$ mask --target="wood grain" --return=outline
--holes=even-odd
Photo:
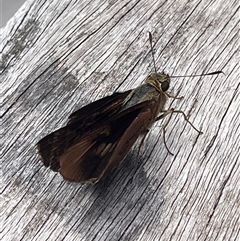
[[[51,240],[136,240],[140,241],[165,240],[183,241],[188,240],[240,240],[240,163],[239,152],[240,148],[239,113],[240,94],[239,71],[239,2],[231,0],[193,1],[136,1],[112,1],[28,0],[1,31],[2,38],[0,55],[1,85],[1,193],[0,214],[1,225],[0,240],[34,240],[38,241]],[[183,95],[184,100],[169,101],[167,108],[172,107],[183,110],[194,124],[204,132],[200,136],[186,123],[181,115],[174,115],[167,129],[167,143],[174,156],[170,156],[164,146],[162,139],[162,121],[157,122],[149,133],[138,155],[137,144],[111,176],[96,185],[67,183],[60,175],[45,168],[36,150],[36,143],[46,135],[66,124],[68,116],[75,110],[90,102],[114,92],[133,88],[141,84],[153,68],[148,39],[148,31],[152,32],[157,65],[158,69],[172,75],[185,75],[221,70],[226,74],[196,78],[173,78],[171,84],[171,93]]]

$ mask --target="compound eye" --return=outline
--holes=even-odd
[[[163,81],[161,84],[161,88],[163,92],[167,91],[169,88],[169,82],[167,81]]]

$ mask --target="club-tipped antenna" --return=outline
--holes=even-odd
[[[169,76],[172,78],[187,77],[199,77],[203,76],[212,75],[222,74],[223,73],[224,75],[223,71],[217,71],[213,72],[200,74],[189,75],[177,76]]]
[[[157,72],[155,61],[154,53],[152,41],[152,35],[150,31],[149,32],[149,40],[150,42],[151,50],[153,61],[155,72]]]

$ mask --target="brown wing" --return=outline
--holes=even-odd
[[[121,110],[122,104],[126,98],[130,93],[133,90],[128,90],[128,91],[121,93],[114,93],[113,95],[104,97],[104,98],[98,100],[91,103],[72,113],[69,117],[68,125],[73,123],[76,122],[80,122],[81,120],[82,125],[86,126],[87,125],[91,125],[91,124],[111,116],[117,113]]]
[[[59,167],[59,157],[69,148],[78,141],[79,138],[85,133],[101,125],[103,121],[107,120],[118,113],[122,109],[122,105],[127,96],[130,94],[131,90],[121,93],[115,93],[111,95],[96,101],[78,110],[69,116],[69,121],[66,128],[64,127],[50,134],[39,141],[37,145],[45,166],[50,166],[53,171],[58,171]]]
[[[90,130],[86,133],[73,145],[61,155],[59,159],[60,167],[59,171],[63,176],[66,179],[73,182],[81,182],[90,181],[95,182],[108,175],[121,161],[126,155],[141,133],[143,133],[152,122],[154,117],[152,110],[156,102],[149,100],[136,105],[120,113],[116,116],[94,129]]]

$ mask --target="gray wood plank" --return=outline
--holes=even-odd
[[[240,100],[239,87],[239,2],[234,0],[192,1],[96,1],[57,1],[29,0],[23,6],[1,31],[2,38],[0,56],[1,84],[1,199],[0,203],[1,223],[0,240],[32,240],[36,241],[53,240],[181,240],[240,240],[240,213],[239,106]],[[172,107],[183,110],[194,124],[204,132],[200,135],[186,123],[181,115],[174,115],[167,129],[167,143],[174,156],[168,154],[162,140],[162,121],[157,122],[150,131],[138,155],[138,145],[134,146],[126,158],[108,178],[95,185],[88,184],[68,183],[60,175],[44,167],[36,149],[36,144],[41,138],[66,124],[68,116],[75,110],[93,101],[117,91],[122,91],[139,86],[153,69],[153,64],[148,41],[148,31],[152,31],[158,71],[164,71],[170,75],[186,75],[221,70],[226,74],[196,78],[172,78],[170,93],[184,95],[184,100],[169,101],[166,108]]]

